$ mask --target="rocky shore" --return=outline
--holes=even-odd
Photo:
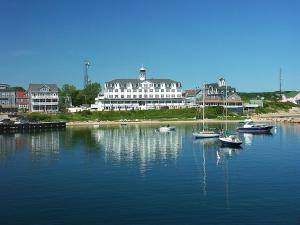
[[[300,123],[300,108],[296,107],[298,108],[293,108],[287,112],[282,111],[284,112],[272,113],[264,114],[253,117],[253,119],[258,120],[266,120],[275,122],[290,123]]]

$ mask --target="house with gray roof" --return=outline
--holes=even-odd
[[[144,109],[169,108],[178,108],[184,106],[184,100],[182,96],[182,86],[180,82],[170,79],[146,79],[146,69],[142,66],[139,71],[139,79],[116,79],[106,82],[104,86],[104,93],[99,95],[95,100],[95,104],[91,106],[92,109],[100,111],[105,110],[121,110]]]
[[[240,97],[236,91],[236,89],[226,84],[226,82],[224,78],[220,78],[217,82],[213,83],[205,84],[205,105],[210,106],[225,106],[228,108],[238,108],[242,109],[243,105],[242,101]],[[203,104],[200,101],[199,104]],[[225,99],[226,101],[226,106],[225,103]],[[227,96],[227,101],[226,99]]]
[[[58,107],[59,99],[58,92],[58,88],[56,84],[30,84],[28,90],[28,94],[30,98],[30,111],[33,112],[58,112],[59,108]]]
[[[7,84],[0,84],[0,112],[5,113],[17,112],[17,107],[15,101],[15,89],[11,87]]]

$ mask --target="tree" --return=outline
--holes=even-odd
[[[66,110],[66,108],[72,106],[70,105],[76,106],[80,106],[84,104],[90,104],[94,103],[95,99],[101,90],[101,85],[98,83],[91,83],[86,86],[83,90],[77,90],[75,86],[70,84],[64,84],[60,90],[59,89],[60,105],[61,112],[62,111]]]
[[[20,86],[16,86],[12,88],[16,91],[24,91],[25,93],[25,89],[22,87]]]
[[[88,84],[82,91],[82,95],[84,98],[84,103],[87,104],[91,104],[95,102],[95,99],[98,95],[100,91],[101,93],[101,85],[99,83],[95,82],[95,83]]]

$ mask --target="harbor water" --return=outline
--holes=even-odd
[[[0,134],[0,224],[48,225],[61,224],[149,225],[166,224],[178,225],[189,224],[248,225],[259,224],[300,225],[300,126],[296,124],[277,124],[270,134],[239,134],[243,142],[241,149],[221,147],[217,139],[195,139],[191,134],[196,125],[176,125],[176,131],[161,133],[156,131],[157,125],[137,125],[78,128],[69,128],[65,130],[30,133]],[[237,124],[231,123],[228,128],[233,132]],[[224,124],[208,124],[214,127],[222,128]]]

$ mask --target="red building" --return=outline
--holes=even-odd
[[[27,111],[29,110],[30,102],[30,98],[28,94],[24,91],[16,91],[16,105],[18,106],[19,110]]]

